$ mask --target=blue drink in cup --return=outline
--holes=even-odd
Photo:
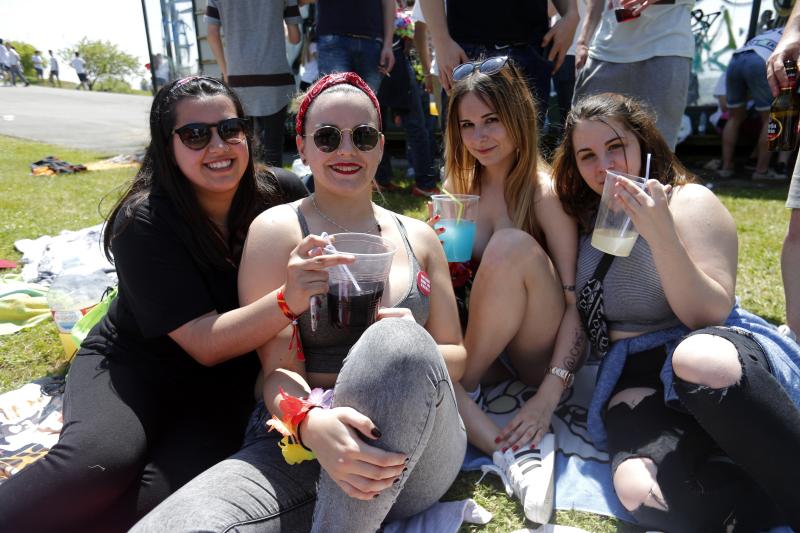
[[[444,232],[439,235],[439,239],[443,242],[444,250],[448,262],[463,262],[470,261],[475,238],[479,196],[475,195],[464,195],[460,194],[448,195],[432,195],[433,209],[433,215],[439,215],[440,219],[435,223],[435,228],[445,228]]]

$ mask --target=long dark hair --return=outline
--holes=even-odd
[[[589,231],[601,197],[590,189],[581,176],[576,162],[573,136],[576,125],[582,121],[599,121],[608,125],[612,119],[634,134],[639,144],[641,156],[640,168],[644,170],[646,163],[646,153],[652,153],[650,177],[656,179],[662,183],[677,186],[697,181],[681,163],[670,149],[663,137],[656,128],[654,115],[647,108],[635,99],[617,93],[602,93],[584,98],[575,104],[567,115],[564,126],[564,139],[556,151],[553,163],[553,173],[556,191],[565,212],[578,220],[582,231]]]
[[[192,230],[190,248],[196,261],[204,266],[223,270],[237,267],[248,228],[253,219],[266,208],[278,202],[275,177],[265,171],[256,172],[253,159],[253,140],[251,131],[247,131],[248,163],[233,199],[227,218],[229,236],[227,241],[199,205],[195,190],[176,164],[172,147],[172,132],[175,126],[177,102],[187,98],[199,98],[223,95],[231,100],[240,119],[245,116],[242,104],[234,92],[221,81],[207,77],[193,77],[176,80],[160,89],[153,100],[149,118],[151,141],[146,150],[141,168],[106,220],[104,239],[105,255],[112,261],[113,239],[128,226],[137,207],[153,193],[163,194],[171,201],[180,216]],[[115,233],[114,222],[121,215],[125,220]]]

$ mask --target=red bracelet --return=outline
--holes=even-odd
[[[298,323],[299,315],[293,313],[286,302],[282,287],[277,294],[277,301],[280,311],[292,322],[292,336],[289,347],[290,351],[293,347],[296,351],[297,359],[303,361],[305,360],[301,341]]]

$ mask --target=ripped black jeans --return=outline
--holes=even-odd
[[[800,463],[796,456],[800,449],[800,412],[772,376],[768,361],[760,345],[749,335],[725,328],[715,327],[697,331],[690,335],[705,333],[723,337],[736,347],[742,366],[742,379],[736,385],[722,389],[714,389],[686,382],[675,376],[675,388],[686,410],[679,411],[663,404],[664,390],[659,374],[666,358],[666,351],[661,347],[630,356],[612,395],[631,388],[645,387],[655,390],[632,407],[624,401],[615,405],[606,412],[609,451],[614,472],[627,458],[650,458],[657,467],[656,479],[667,511],[643,504],[631,512],[641,526],[671,532],[761,531],[788,523],[800,532],[800,493],[795,486],[800,474]]]

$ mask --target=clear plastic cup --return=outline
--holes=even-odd
[[[613,170],[606,170],[607,176],[604,183],[603,191],[591,241],[592,246],[604,252],[617,256],[626,257],[630,254],[638,236],[638,233],[629,217],[625,212],[620,201],[614,198],[614,186],[619,179],[628,179],[644,190],[646,180],[642,177],[636,176]]]
[[[347,265],[339,265],[329,268],[329,287],[327,298],[330,324],[341,329],[365,328],[376,321],[386,283],[397,247],[389,241],[381,237],[363,233],[341,233],[333,235],[333,245],[337,252],[346,253],[355,256],[355,261]]]
[[[432,195],[433,209],[433,215],[439,215],[440,219],[435,223],[435,228],[445,228],[445,232],[440,234],[439,238],[443,243],[445,254],[448,262],[465,262],[471,259],[475,236],[478,211],[479,196],[472,195],[453,194],[455,195]]]
[[[67,359],[71,360],[78,348],[71,336],[72,329],[76,322],[89,312],[101,299],[106,289],[115,284],[102,270],[90,271],[80,268],[73,268],[60,273],[55,279],[48,291],[47,300],[63,346]]]

